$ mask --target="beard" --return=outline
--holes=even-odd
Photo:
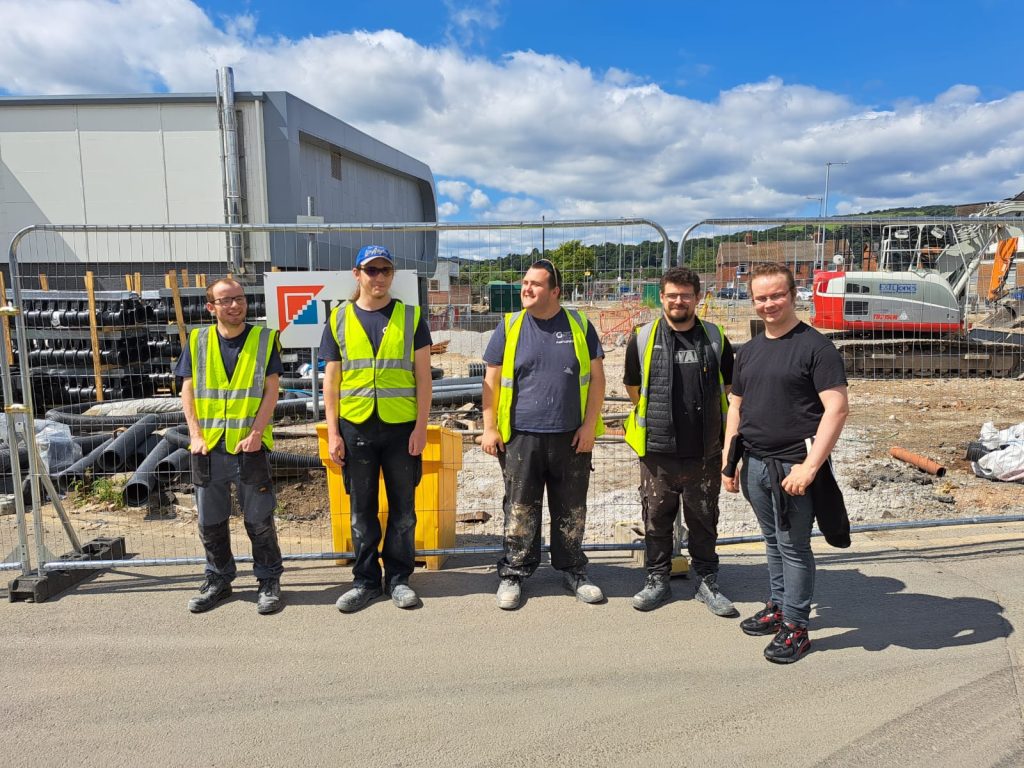
[[[666,315],[668,319],[675,323],[687,322],[694,314],[694,313],[689,306],[681,308],[676,308],[666,311]]]

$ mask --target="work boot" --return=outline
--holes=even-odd
[[[667,602],[671,597],[671,589],[668,576],[659,574],[647,574],[644,588],[633,597],[632,605],[636,609],[642,611],[650,611]]]
[[[283,602],[281,598],[281,593],[280,582],[278,578],[264,578],[257,580],[259,584],[257,598],[257,612],[261,615],[266,615],[275,613],[283,607]]]
[[[397,584],[390,588],[389,593],[394,604],[398,607],[404,609],[410,609],[421,605],[421,601],[413,589],[408,584]]]
[[[699,578],[694,598],[705,604],[711,612],[717,616],[726,617],[738,616],[738,612],[732,603],[720,591],[714,573]]]
[[[521,597],[521,578],[514,576],[509,576],[501,579],[496,595],[496,598],[498,607],[504,610],[514,610],[520,605]]]
[[[593,604],[602,602],[604,599],[604,595],[601,589],[591,581],[585,573],[578,573],[566,572],[563,577],[563,585],[569,592],[575,595],[577,599],[585,603]]]
[[[746,635],[755,636],[775,634],[781,629],[782,621],[782,610],[769,600],[763,609],[740,622],[740,628]]]
[[[200,613],[209,610],[231,595],[232,589],[229,581],[217,575],[207,574],[206,579],[200,587],[199,594],[190,599],[188,605],[189,612]]]
[[[780,629],[764,651],[764,656],[770,663],[787,664],[796,662],[810,649],[811,645],[807,628],[785,620]]]
[[[338,610],[344,613],[352,613],[366,606],[369,602],[382,596],[384,591],[379,587],[370,587],[358,585],[343,594],[336,602],[336,606]]]

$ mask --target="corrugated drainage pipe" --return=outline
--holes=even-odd
[[[113,473],[123,469],[129,464],[129,454],[135,455],[158,427],[158,420],[155,414],[147,414],[140,419],[131,427],[115,438],[100,455],[96,461],[97,468],[107,473]]]
[[[158,490],[162,478],[158,470],[160,463],[175,451],[174,445],[164,438],[146,457],[140,464],[129,480],[124,489],[124,500],[126,505],[132,507],[146,506],[151,494]]]
[[[84,481],[86,471],[91,468],[99,457],[115,439],[111,437],[95,448],[81,459],[51,478],[56,489],[60,494],[66,494],[73,484]]]

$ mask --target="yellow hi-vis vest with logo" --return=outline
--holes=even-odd
[[[504,315],[505,340],[497,407],[497,426],[502,440],[506,441],[510,440],[512,429],[511,420],[514,389],[514,368],[515,356],[525,311]],[[576,356],[579,366],[580,407],[581,421],[585,419],[591,369],[590,354],[586,339],[587,321],[585,316],[574,310],[562,308],[568,318]],[[603,435],[606,428],[599,413],[595,429],[595,436]]]
[[[643,326],[637,332],[637,343],[641,367],[641,383],[639,400],[624,422],[625,442],[641,457],[645,456],[647,439],[647,414],[651,365],[658,327],[661,317]],[[721,325],[704,322],[698,319],[697,321],[715,352],[719,363],[718,377],[720,390],[721,410],[724,418],[727,412],[728,404],[721,368],[724,331]]]
[[[227,453],[238,453],[238,443],[249,434],[263,398],[266,373],[272,351],[277,341],[277,332],[260,326],[252,326],[241,350],[231,380],[227,376],[215,325],[191,330],[189,339],[195,407],[206,444],[211,450],[223,437]],[[268,424],[262,433],[262,443],[269,450],[273,448],[272,424]]]
[[[421,311],[418,306],[407,306],[397,301],[385,329],[382,340],[375,357],[370,339],[356,315],[353,301],[332,310],[329,322],[341,355],[342,376],[339,386],[339,417],[354,423],[364,423],[373,413],[375,405],[380,419],[388,423],[403,423],[415,421],[417,417],[416,387],[414,367],[414,338]]]

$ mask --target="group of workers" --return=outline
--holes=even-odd
[[[834,482],[828,460],[848,414],[845,372],[836,347],[795,315],[796,288],[791,271],[773,262],[752,269],[749,296],[765,330],[735,352],[722,326],[699,319],[700,276],[685,267],[668,268],[660,282],[661,316],[636,330],[628,341],[623,382],[634,408],[625,422],[625,441],[639,455],[647,578],[631,604],[639,611],[650,611],[670,600],[675,521],[681,507],[696,584],[694,597],[717,616],[734,617],[739,613],[719,587],[717,546],[720,490],[743,493],[754,511],[766,544],[770,591],[763,609],[738,623],[743,633],[773,637],[763,654],[770,662],[792,663],[809,651],[808,623],[816,565],[810,544],[813,520],[822,514],[819,487]],[[541,563],[542,501],[546,491],[550,519],[550,561],[568,592],[584,603],[603,603],[605,594],[589,577],[583,545],[593,447],[604,429],[601,413],[606,385],[602,345],[586,315],[561,305],[562,281],[557,266],[540,258],[522,276],[522,310],[505,315],[484,351],[482,450],[498,459],[504,478],[504,533],[496,599],[499,609],[515,610],[522,602],[523,583]],[[396,266],[387,247],[362,247],[354,261],[355,296],[331,312],[318,354],[325,362],[324,393],[329,455],[340,467],[350,503],[353,549],[353,585],[337,601],[338,610],[350,614],[386,594],[403,610],[421,605],[409,581],[414,568],[415,490],[420,480],[431,396],[430,331],[421,311],[390,296]],[[206,552],[205,582],[188,604],[192,612],[208,611],[229,595],[236,571],[229,540],[230,486],[235,484],[253,554],[259,614],[280,610],[282,559],[273,520],[275,501],[267,453],[274,446],[271,425],[282,367],[275,331],[247,324],[244,288],[228,277],[209,286],[207,307],[216,324],[193,331],[176,368],[189,430],[200,539]],[[377,517],[381,474],[390,509],[384,532]]]

